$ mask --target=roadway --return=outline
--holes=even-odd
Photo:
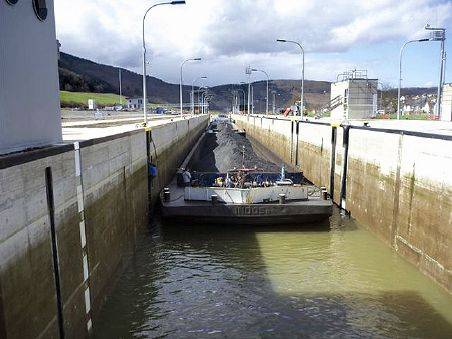
[[[62,111],[62,130],[64,142],[71,142],[87,140],[113,135],[142,128],[143,116],[141,112],[102,112],[102,117],[97,113],[97,118],[94,111]],[[191,117],[188,113],[181,118],[179,115],[164,115],[148,114],[148,127],[156,126]]]
[[[384,129],[399,130],[434,134],[452,136],[452,122],[432,120],[401,120],[387,119],[389,120],[381,119],[358,119],[354,120],[349,120],[348,123],[354,126],[365,126],[372,128]],[[281,119],[298,120],[302,119],[298,116],[285,117],[282,115],[272,115],[256,114],[253,116],[266,117],[271,117]],[[312,122],[335,123],[336,121],[328,117],[317,119],[308,116],[307,120]]]

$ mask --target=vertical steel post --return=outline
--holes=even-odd
[[[122,71],[120,67],[119,69],[119,91],[120,105],[122,105]]]

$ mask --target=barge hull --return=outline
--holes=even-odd
[[[162,214],[165,219],[188,223],[207,224],[258,225],[304,224],[306,224],[323,221],[328,219],[332,213],[332,204],[327,201],[317,201],[313,202],[304,202],[285,204],[222,204],[214,205],[207,203],[192,204],[187,202],[185,205],[169,206],[165,203],[162,207]]]

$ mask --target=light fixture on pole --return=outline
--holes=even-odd
[[[143,17],[142,26],[142,38],[143,60],[143,108],[144,122],[144,126],[148,125],[147,124],[147,104],[146,81],[146,52],[145,29],[145,20],[147,16],[148,13],[155,7],[163,5],[180,5],[185,4],[185,0],[177,0],[175,1],[163,2],[155,4],[148,8],[145,13]]]
[[[425,29],[431,31],[430,41],[441,41],[440,58],[440,68],[439,81],[437,93],[437,107],[436,114],[439,119],[441,118],[441,113],[442,91],[444,79],[445,65],[446,57],[445,50],[446,28],[439,28],[429,27],[431,26],[426,24]]]
[[[246,75],[248,75],[248,94],[247,111],[248,116],[250,113],[250,109],[251,99],[250,94],[251,96],[251,76],[252,72],[251,70],[251,66],[248,66],[245,71]]]
[[[180,67],[180,114],[182,117],[183,113],[183,67],[186,62],[193,61],[201,61],[201,58],[190,58],[183,61]]]
[[[195,82],[199,81],[197,80],[207,79],[207,77],[205,76],[200,76],[202,77],[195,78],[192,82],[192,114],[194,114],[195,101],[194,98],[194,86]]]
[[[304,82],[305,62],[305,54],[303,46],[299,43],[295,41],[288,40],[282,39],[277,39],[276,42],[289,43],[296,44],[301,49],[302,55],[302,70],[301,89],[301,101],[300,105],[301,111],[301,118],[303,121],[304,101]]]
[[[252,69],[252,71],[257,72],[261,72],[265,74],[267,78],[266,85],[266,113],[268,116],[269,96],[269,77],[268,73],[263,70],[259,69]]]
[[[397,120],[401,119],[400,118],[400,102],[401,92],[402,72],[402,58],[403,52],[406,46],[411,43],[418,42],[422,42],[429,41],[429,39],[415,39],[417,40],[412,40],[405,42],[402,46],[400,50],[399,61],[399,76],[398,87],[397,106]]]

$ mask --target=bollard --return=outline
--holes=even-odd
[[[328,192],[326,188],[327,187],[322,186],[321,188],[320,186],[321,192],[321,196],[323,200],[328,200]]]
[[[212,205],[216,205],[218,202],[218,195],[215,194],[211,195],[211,197]]]
[[[169,202],[170,200],[170,191],[168,187],[165,187],[163,193],[163,198],[164,202]]]
[[[279,194],[279,204],[285,204],[286,200],[286,195],[284,194]]]

